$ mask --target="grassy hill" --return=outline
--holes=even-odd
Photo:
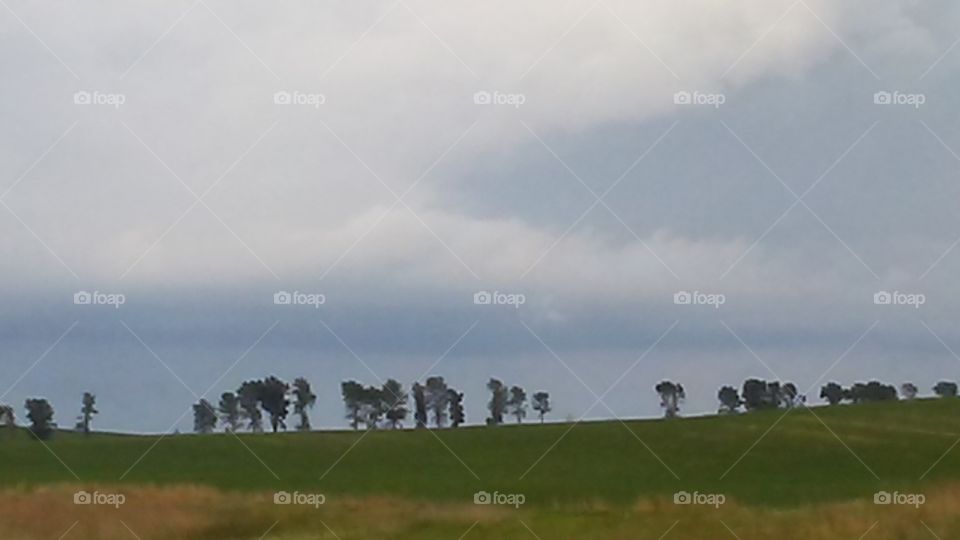
[[[960,448],[940,459],[960,437],[960,399],[956,399],[860,405],[755,413],[724,417],[591,423],[464,428],[438,431],[325,432],[254,435],[169,436],[157,443],[157,437],[96,434],[90,437],[60,433],[45,447],[23,434],[0,433],[0,486],[19,496],[29,496],[45,485],[64,483],[134,490],[149,486],[202,486],[228,497],[263,497],[277,490],[325,493],[330,503],[386,499],[394,509],[409,505],[447,505],[471,513],[474,491],[524,494],[528,518],[547,530],[562,516],[623,511],[654,504],[661,518],[678,510],[670,502],[675,491],[723,493],[734,507],[778,516],[815,505],[870,504],[876,490],[930,493],[960,485]],[[472,513],[451,528],[470,524]],[[492,537],[512,537],[504,529]],[[482,537],[483,527],[470,533]]]

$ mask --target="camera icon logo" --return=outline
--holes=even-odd
[[[890,493],[885,491],[880,491],[874,494],[874,503],[880,505],[888,505],[892,503],[892,498]]]
[[[688,305],[692,303],[692,294],[687,291],[679,291],[674,294],[674,304],[681,305]]]
[[[292,100],[292,96],[290,92],[285,91],[281,90],[273,94],[273,99],[275,104],[282,105],[287,105],[291,104]]]
[[[879,291],[874,294],[873,300],[875,305],[888,305],[892,303],[892,294],[886,291]]]
[[[481,305],[488,305],[492,303],[492,296],[490,292],[486,291],[480,291],[474,294],[474,304]]]
[[[292,296],[289,292],[285,291],[279,291],[274,294],[274,304],[279,305],[288,305],[292,303]]]
[[[691,504],[692,499],[690,493],[684,491],[680,491],[675,493],[673,498],[674,500],[674,504],[681,505],[686,505]]]
[[[88,492],[84,491],[79,491],[74,493],[73,500],[75,505],[88,505],[92,504],[92,497]]]
[[[879,91],[874,94],[874,103],[878,105],[888,105],[892,103],[892,93],[885,91]]]
[[[474,494],[474,504],[481,505],[488,505],[492,503],[492,498],[489,492],[483,491],[479,491]]]
[[[478,105],[488,105],[492,103],[492,96],[490,92],[484,91],[479,91],[473,94],[473,99],[474,103]]]
[[[92,98],[90,92],[81,90],[73,94],[73,99],[74,103],[78,105],[88,105],[92,103]]]
[[[678,91],[673,96],[673,100],[675,104],[680,105],[688,105],[692,103],[692,96],[690,92],[686,91]]]
[[[287,492],[283,491],[279,491],[274,494],[274,504],[279,505],[288,505],[292,503],[292,499],[291,495]]]
[[[92,303],[92,296],[90,292],[84,291],[80,291],[75,293],[73,298],[74,304],[81,305],[88,305]]]

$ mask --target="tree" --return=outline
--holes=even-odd
[[[0,405],[0,427],[4,427],[11,428],[15,427],[16,423],[15,416],[15,412],[13,407],[8,405]]]
[[[368,429],[376,429],[387,408],[387,404],[383,390],[372,386],[368,386],[360,389],[361,412],[361,416]]]
[[[506,410],[507,400],[507,390],[504,384],[498,379],[492,378],[487,382],[487,387],[491,394],[491,399],[488,405],[490,416],[487,420],[488,425],[500,425],[503,421],[503,416]]]
[[[76,429],[82,431],[85,435],[89,435],[90,431],[90,425],[93,415],[98,414],[98,412],[95,407],[96,396],[88,392],[83,393],[82,401],[81,414],[76,425]]]
[[[795,384],[790,382],[781,385],[780,381],[772,381],[768,382],[760,379],[752,378],[744,382],[741,394],[742,398],[742,404],[749,410],[773,409],[778,408],[790,408],[805,401],[805,397],[799,395]]]
[[[519,386],[513,386],[510,390],[510,396],[508,400],[507,405],[511,415],[515,416],[518,424],[522,423],[523,418],[526,416],[526,401],[527,399],[525,391]]]
[[[539,413],[539,417],[541,424],[544,422],[544,416],[549,413],[552,409],[551,407],[549,393],[542,391],[540,391],[535,393],[533,397],[532,408]]]
[[[463,406],[463,393],[459,392],[452,388],[447,389],[448,396],[447,400],[449,407],[449,416],[451,424],[451,427],[455,428],[465,422],[465,414]]]
[[[805,397],[799,395],[795,384],[791,382],[787,382],[781,389],[780,396],[780,403],[786,408],[791,408],[801,403],[805,400]]]
[[[661,406],[665,411],[665,417],[670,418],[677,417],[679,410],[679,405],[685,398],[685,391],[681,384],[665,380],[658,383],[655,387],[655,391],[659,394],[661,401]]]
[[[262,419],[262,412],[260,409],[261,396],[263,391],[263,381],[254,380],[252,381],[245,381],[237,391],[237,395],[242,415],[248,422],[248,429],[256,433],[263,432]]]
[[[216,426],[218,418],[213,406],[205,399],[201,399],[199,402],[193,405],[194,419],[194,430],[196,433],[207,434],[212,433]]]
[[[448,387],[443,377],[435,376],[428,378],[426,382],[426,396],[428,409],[433,412],[434,421],[437,428],[442,428],[445,424],[447,417],[448,399],[449,401]]]
[[[735,414],[742,403],[738,392],[733,386],[723,386],[718,392],[717,396],[720,403],[720,408],[718,412],[721,414]]]
[[[53,422],[54,411],[49,402],[45,399],[40,398],[38,399],[27,399],[25,403],[25,407],[27,411],[27,417],[31,423],[29,430],[37,439],[42,440],[48,439],[52,436],[55,425]]]
[[[918,388],[912,383],[908,382],[901,385],[901,395],[907,400],[911,400],[915,399],[918,393]]]
[[[414,397],[415,407],[415,419],[417,428],[424,428],[427,424],[427,409],[425,391],[424,387],[419,382],[415,382],[412,388]]]
[[[350,425],[354,430],[358,429],[361,418],[361,412],[364,402],[364,398],[363,394],[364,390],[363,386],[355,381],[345,381],[341,383],[341,394],[344,402],[346,413],[346,418],[350,421]]]
[[[409,396],[403,389],[402,384],[393,379],[389,379],[384,383],[382,391],[385,401],[385,416],[392,429],[397,429],[402,427],[402,423],[407,417],[409,412],[407,406]]]
[[[276,433],[281,426],[286,431],[285,420],[288,414],[288,409],[290,401],[287,397],[290,388],[289,384],[281,380],[274,376],[270,376],[263,382],[260,400],[262,408],[269,414],[272,431]]]
[[[313,394],[310,383],[304,377],[299,377],[293,382],[294,408],[294,413],[300,416],[300,422],[296,429],[303,431],[309,431],[311,427],[308,414],[307,409],[313,407],[316,401],[317,396]]]
[[[957,397],[958,391],[958,387],[957,383],[948,381],[939,381],[933,388],[934,393],[938,396],[944,398],[948,398]]]
[[[844,389],[838,384],[834,382],[829,382],[821,388],[820,398],[828,401],[829,405],[837,405],[844,399],[846,399]]]
[[[225,425],[228,432],[235,432],[239,429],[241,413],[240,410],[240,402],[236,394],[232,392],[224,392],[221,396],[218,408],[221,423]]]
[[[844,398],[853,401],[853,403],[858,403],[878,401],[897,400],[897,392],[894,386],[881,383],[878,381],[871,381],[865,384],[858,382],[845,391]]]

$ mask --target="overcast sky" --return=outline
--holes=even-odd
[[[343,428],[339,381],[415,380],[438,374],[466,394],[468,422],[483,422],[490,376],[553,396],[555,418],[647,417],[660,414],[654,383],[668,377],[687,387],[686,415],[715,411],[717,388],[754,376],[794,381],[815,398],[825,380],[915,382],[925,391],[939,379],[960,379],[958,315],[960,255],[960,137],[958,85],[960,4],[944,1],[745,0],[731,3],[621,0],[442,2],[420,1],[238,3],[221,1],[46,3],[7,0],[0,9],[0,366],[0,401],[20,406],[29,395],[50,398],[61,425],[72,425],[84,390],[98,395],[100,429],[154,432],[192,428],[187,408],[203,394],[213,401],[252,376],[308,377],[319,396],[313,425]],[[279,290],[325,296],[323,305],[275,305]],[[124,295],[123,306],[76,304],[79,291]],[[523,305],[474,304],[478,291],[523,295]],[[722,299],[723,305],[675,304],[679,291],[703,293],[693,300]],[[874,303],[880,291],[897,292],[891,304]]]

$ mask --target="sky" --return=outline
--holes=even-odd
[[[192,429],[189,406],[203,396],[213,401],[248,378],[307,376],[318,395],[313,426],[344,428],[340,381],[412,383],[438,374],[464,393],[468,423],[484,422],[489,377],[552,395],[554,420],[651,417],[662,414],[653,385],[667,378],[686,387],[683,415],[715,412],[717,388],[753,377],[792,381],[815,402],[824,381],[915,382],[925,394],[939,379],[960,379],[960,332],[956,327],[960,254],[958,85],[960,5],[945,1],[744,0],[737,3],[597,0],[463,3],[418,1],[240,3],[205,0],[64,4],[5,0],[0,9],[0,401],[19,407],[28,396],[50,398],[60,425],[72,426],[84,390],[98,395],[97,429],[156,433]],[[280,292],[298,293],[291,304],[274,303]],[[491,303],[475,303],[481,292],[493,293]]]

